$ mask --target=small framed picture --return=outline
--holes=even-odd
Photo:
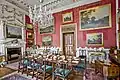
[[[42,45],[44,46],[48,46],[52,45],[52,36],[50,35],[46,35],[48,36],[43,36],[42,39]]]
[[[73,22],[73,13],[71,12],[66,13],[62,14],[63,23]]]
[[[32,30],[33,30],[33,25],[31,24],[26,24],[26,28]]]
[[[34,33],[32,32],[27,32],[27,38],[30,39],[34,39]]]
[[[91,34],[87,34],[86,37],[86,44],[89,45],[98,46],[102,46],[103,44],[103,33],[89,33]]]
[[[34,41],[32,40],[28,40],[28,45],[33,45],[34,43]]]

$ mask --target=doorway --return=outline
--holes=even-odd
[[[75,46],[75,42],[74,39],[75,41],[74,36],[74,32],[71,32],[67,33],[63,33],[63,52],[65,56],[68,55],[74,55],[75,48],[74,44]]]
[[[72,23],[72,24],[61,25],[60,30],[60,45],[62,52],[62,54],[66,56],[67,55],[75,56],[76,55],[75,51],[76,53],[77,43],[77,24],[76,23]]]

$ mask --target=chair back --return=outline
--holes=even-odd
[[[41,55],[39,55],[39,58],[35,59],[35,63],[39,64],[39,69],[42,69],[43,63],[43,56]]]

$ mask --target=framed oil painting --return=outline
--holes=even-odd
[[[33,25],[31,24],[26,24],[26,28],[32,30],[33,30]]]
[[[62,17],[63,23],[73,22],[73,16],[72,12],[70,12],[62,14]]]
[[[32,40],[28,40],[27,43],[29,45],[33,45],[34,43],[34,41]]]
[[[27,32],[27,38],[30,39],[34,39],[34,33],[32,32]]]
[[[120,32],[118,32],[118,40],[120,44]]]
[[[48,46],[52,45],[52,36],[48,36],[50,35],[47,36],[43,36],[42,39],[42,46]]]
[[[79,13],[80,19],[80,30],[90,30],[97,29],[106,28],[110,28],[111,26],[111,4],[106,4],[108,5],[99,6],[95,7],[80,11]]]
[[[6,25],[6,31],[5,29],[6,34],[6,38],[15,38],[22,39],[22,28],[21,27],[17,27],[12,25]]]
[[[103,33],[90,33],[92,34],[87,34],[86,37],[86,43],[87,45],[91,45],[98,46],[96,45],[101,46],[103,45]]]
[[[38,24],[39,29],[38,27],[40,34],[47,34],[54,33],[55,28],[54,25],[54,19],[50,20],[52,21],[49,25],[45,26],[40,25],[40,23],[38,23]]]

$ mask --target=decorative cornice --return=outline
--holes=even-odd
[[[65,10],[74,8],[80,6],[92,3],[97,2],[102,0],[82,0],[77,2],[76,2],[72,4],[64,6],[59,7],[61,8],[57,8],[53,10],[52,9],[52,13],[55,13],[60,12]]]

